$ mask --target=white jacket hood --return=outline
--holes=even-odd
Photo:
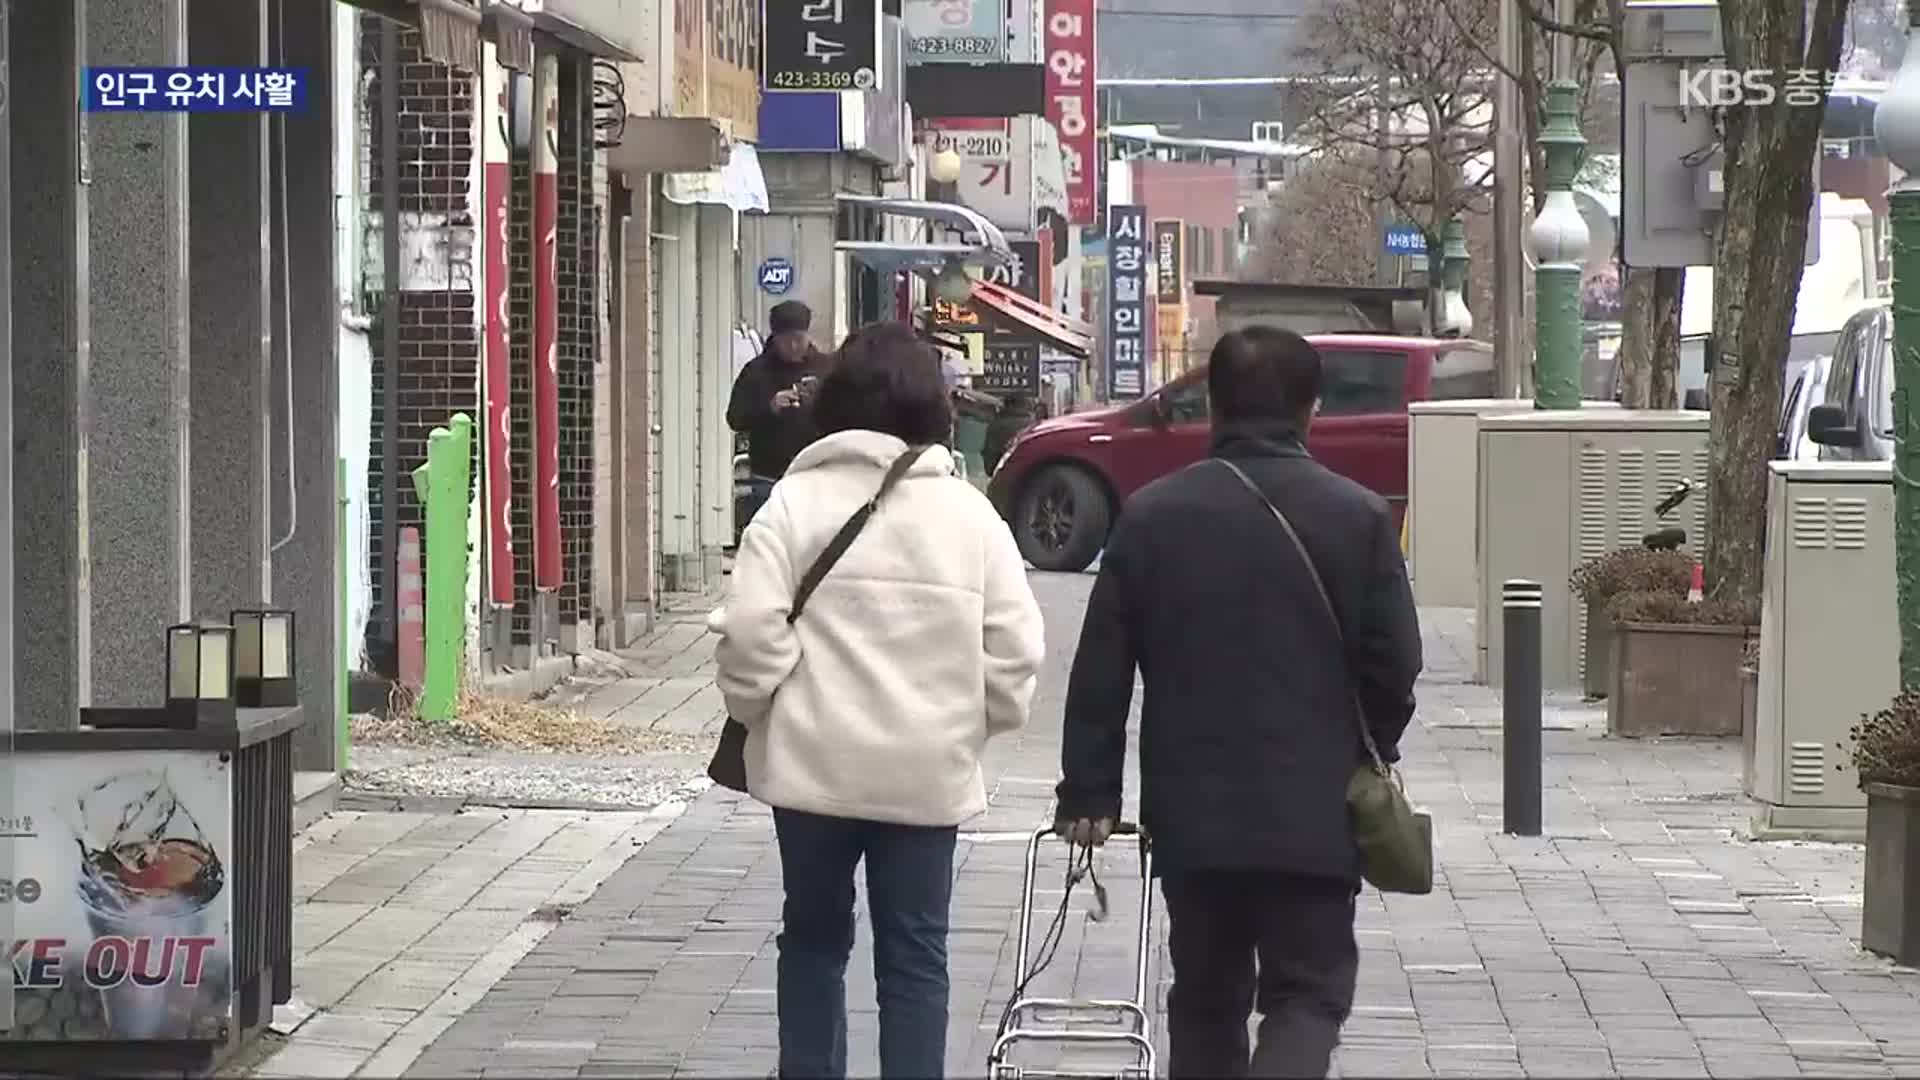
[[[748,786],[755,797],[772,806],[842,817],[926,826],[958,825],[987,807],[979,757],[989,736],[1024,726],[1044,652],[1044,624],[1011,533],[982,493],[954,475],[953,457],[945,447],[926,447],[792,622],[787,619],[801,578],[852,514],[874,496],[887,469],[908,449],[898,438],[871,431],[847,431],[824,437],[801,452],[743,533],[726,603],[709,618],[719,634],[717,681],[730,713],[749,728],[746,755]]]

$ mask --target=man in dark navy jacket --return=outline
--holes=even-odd
[[[1087,610],[1068,690],[1057,814],[1061,833],[1078,842],[1103,842],[1120,815],[1129,713],[1137,668],[1145,687],[1140,729],[1141,821],[1150,834],[1169,919],[1174,982],[1168,1002],[1171,1077],[1324,1076],[1354,995],[1357,961],[1353,923],[1361,870],[1344,797],[1348,779],[1363,757],[1362,716],[1389,762],[1413,713],[1413,685],[1422,665],[1419,630],[1392,511],[1381,497],[1315,463],[1303,444],[1321,389],[1321,357],[1304,338],[1277,328],[1254,327],[1225,334],[1209,358],[1214,457],[1238,465],[1300,534],[1338,617],[1336,627],[1299,552],[1267,506],[1221,460],[1206,460],[1147,486],[1129,500],[1108,541]],[[1247,1020],[1256,1004],[1262,1016],[1257,1049],[1248,1047]]]

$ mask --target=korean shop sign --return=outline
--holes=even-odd
[[[1004,286],[1037,303],[1052,306],[1042,294],[1043,274],[1041,243],[1036,240],[1011,240],[1008,244],[1014,258],[1010,263],[993,267],[986,277],[990,282]]]
[[[768,92],[878,90],[881,50],[880,0],[763,0],[763,85]]]
[[[1160,220],[1153,223],[1154,256],[1157,273],[1157,300],[1160,305],[1177,306],[1185,301],[1185,282],[1183,270],[1184,223],[1178,220]]]
[[[960,203],[978,212],[1002,230],[1019,233],[1030,232],[1035,226],[1032,155],[1034,117],[1020,117],[1010,120],[1003,129],[950,128],[941,123],[934,127],[935,149],[950,147],[961,157],[962,170],[957,186]]]
[[[1044,40],[1046,91],[1046,118],[1058,131],[1068,196],[1068,220],[1074,224],[1092,224],[1096,217],[1099,160],[1095,87],[1096,67],[1095,0],[1052,0],[1047,5]]]
[[[1005,0],[903,0],[902,12],[908,38],[908,63],[1005,63],[1008,57],[1007,13]]]
[[[1107,216],[1109,228],[1107,328],[1106,339],[1109,399],[1116,400],[1136,399],[1144,395],[1147,349],[1146,331],[1148,244],[1146,207],[1135,205],[1110,206]]]

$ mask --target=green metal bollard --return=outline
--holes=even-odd
[[[418,709],[422,718],[438,724],[452,720],[460,683],[461,660],[467,639],[465,623],[472,428],[471,417],[455,413],[447,428],[436,428],[429,434],[428,462],[413,472],[416,491],[425,509],[425,673]]]

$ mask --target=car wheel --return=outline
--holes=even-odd
[[[1015,510],[1014,531],[1022,555],[1038,569],[1046,571],[1079,572],[1089,566],[1105,544],[1113,514],[1106,492],[1096,478],[1082,469],[1069,466],[1054,466],[1041,470],[1023,488]]]

